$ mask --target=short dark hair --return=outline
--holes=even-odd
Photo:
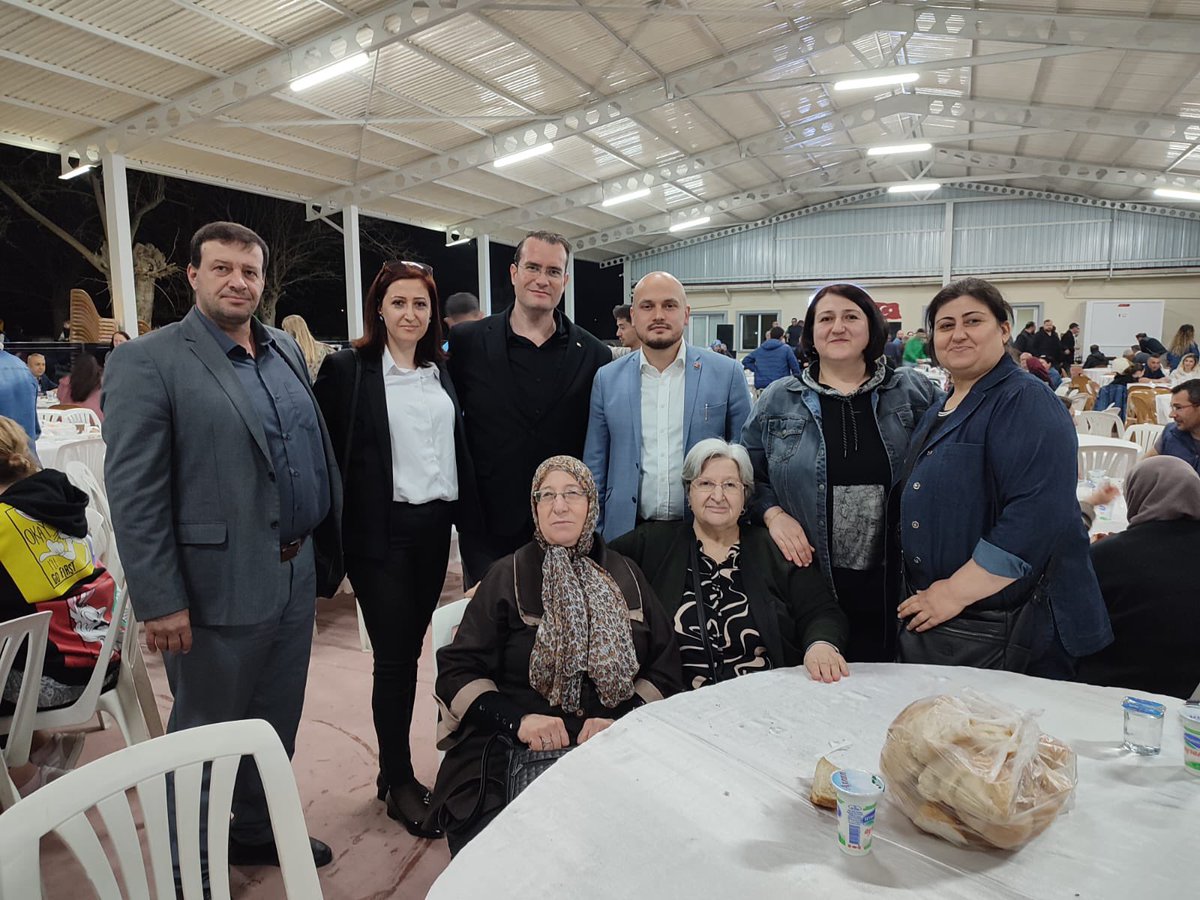
[[[871,297],[864,289],[856,285],[844,283],[823,286],[813,297],[806,311],[801,339],[802,353],[809,359],[819,358],[813,339],[815,317],[818,304],[827,294],[835,294],[844,297],[854,303],[865,315],[868,325],[868,342],[864,352],[864,360],[869,369],[883,354],[888,334],[887,325],[880,310]]]
[[[414,361],[417,367],[430,363],[439,363],[445,358],[442,349],[441,311],[436,287],[431,270],[411,262],[392,261],[384,263],[371,284],[363,300],[364,335],[352,343],[354,347],[381,356],[386,343],[386,328],[381,319],[381,309],[382,301],[390,284],[398,280],[411,279],[421,281],[429,292],[431,306],[429,327],[415,347]]]
[[[1036,327],[1036,323],[1032,321],[1028,321],[1021,329],[1024,330],[1032,327]],[[966,281],[971,279],[963,279]],[[957,295],[960,296],[962,295]]]
[[[527,233],[517,245],[514,255],[514,265],[520,265],[523,246],[527,240],[533,239],[550,244],[556,244],[564,248],[569,262],[572,249],[572,245],[566,237],[558,233],[540,230]]]
[[[102,370],[94,356],[84,351],[78,355],[74,361],[70,372],[69,391],[69,399],[75,403],[84,403],[101,385]]]
[[[778,340],[782,338],[784,334],[784,330],[781,326],[776,326],[770,329],[769,334],[770,338]]]
[[[623,321],[627,322],[631,322],[631,304],[624,304],[613,307],[612,314],[615,321],[619,322]]]
[[[448,297],[444,304],[443,313],[446,317],[454,317],[466,315],[480,310],[479,300],[475,295],[469,292],[456,292]]]
[[[1073,322],[1067,327],[1072,328],[1074,328],[1079,327],[1078,323],[1074,322]]]
[[[1171,389],[1172,396],[1181,392],[1186,392],[1190,403],[1194,405],[1200,406],[1200,378],[1193,378],[1182,382]]]
[[[265,276],[269,259],[269,249],[264,239],[251,229],[238,223],[223,221],[207,223],[195,232],[190,242],[189,261],[193,268],[199,268],[201,262],[202,244],[211,241],[240,245],[244,247],[258,246],[262,253],[262,261],[263,275]]]
[[[1098,344],[1090,345],[1089,352],[1092,353],[1100,353],[1100,348]]]
[[[926,326],[933,333],[937,315],[942,307],[961,296],[970,296],[985,305],[999,324],[1012,323],[1013,311],[997,287],[984,279],[969,277],[951,283],[942,288],[931,301],[926,312]],[[931,361],[938,365],[933,344],[931,341],[926,350]],[[1028,327],[1036,323],[1030,322],[1024,327]]]

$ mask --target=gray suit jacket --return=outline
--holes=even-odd
[[[115,532],[136,616],[145,621],[187,608],[193,624],[218,626],[260,624],[281,612],[290,595],[290,567],[279,560],[279,495],[263,427],[231,364],[193,308],[184,320],[124,344],[110,355],[103,384],[104,436],[107,445],[105,476]],[[330,518],[320,527],[337,529],[341,513],[341,481],[325,424],[314,399],[325,452],[331,496]],[[272,327],[269,331],[284,358],[307,388],[309,382],[304,357],[291,337]]]

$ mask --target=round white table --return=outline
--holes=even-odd
[[[1112,382],[1116,373],[1110,369],[1102,369],[1095,368],[1091,369],[1083,369],[1082,374],[1086,376],[1100,387],[1102,387]]]
[[[1123,690],[1039,680],[1009,673],[960,668],[858,664],[850,677],[835,685],[814,684],[800,668],[751,675],[642,707],[558,762],[461,851],[429,891],[428,899],[569,897],[575,900],[652,897],[855,898],[1107,898],[1184,896],[1193,880],[1194,833],[1185,825],[1200,812],[1200,780],[1183,769],[1179,699],[1153,697],[1168,706],[1160,757],[1140,758],[1121,750]],[[1072,803],[1045,832],[1016,853],[959,848],[917,829],[885,795],[876,824],[874,850],[868,857],[852,858],[838,850],[834,813],[812,807],[807,797],[818,756],[840,746],[836,763],[876,771],[887,726],[914,699],[969,687],[1023,709],[1041,709],[1040,729],[1069,743],[1078,755],[1078,787]]]
[[[1079,433],[1078,436],[1078,447],[1106,447],[1127,448],[1132,447],[1139,450],[1138,445],[1126,439]]]

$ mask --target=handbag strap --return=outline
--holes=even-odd
[[[342,458],[343,464],[341,473],[343,492],[345,491],[348,481],[349,464],[361,381],[361,372],[362,368],[360,355],[357,349],[351,349],[355,364],[355,372],[349,410],[349,419]]]
[[[697,614],[702,644],[707,660],[711,679],[713,684],[718,683],[717,669],[707,629],[707,618],[705,608],[705,600],[699,572],[699,560],[695,541],[691,540],[689,544],[690,550],[690,561]]]

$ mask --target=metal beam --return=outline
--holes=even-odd
[[[617,120],[649,111],[697,92],[768,71],[780,65],[805,58],[875,31],[896,29],[913,17],[898,7],[876,5],[848,16],[819,21],[790,36],[771,38],[658,81],[643,84],[560,114],[555,121],[510,129],[359,182],[349,190],[332,192],[313,201],[323,209],[336,208],[348,203],[363,203],[379,194],[393,195],[413,186],[457,172],[479,167],[523,147],[583,134]]]
[[[486,315],[490,315],[499,310],[493,308],[492,297],[490,258],[490,238],[486,233],[478,237],[476,241],[477,249],[477,288],[481,311]]]
[[[404,0],[331,30],[290,50],[277,53],[236,73],[206,84],[184,96],[151,108],[109,128],[72,141],[70,149],[86,152],[89,147],[126,152],[149,141],[159,140],[257,97],[275,92],[299,75],[324,67],[347,55],[361,51],[373,52],[477,7],[488,5],[492,0]],[[17,0],[23,7],[27,0]]]
[[[342,211],[342,225],[346,298],[347,334],[349,341],[362,337],[364,331],[363,310],[363,290],[361,268],[359,217],[358,207],[351,206]]]

